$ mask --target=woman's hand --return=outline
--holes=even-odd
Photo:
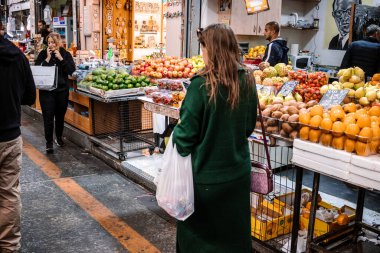
[[[44,60],[49,63],[49,62],[51,58],[51,50],[48,48],[46,49],[47,53],[47,58]]]
[[[60,61],[64,60],[63,59],[63,58],[60,53],[58,49],[57,49],[53,52],[55,53],[55,57]]]

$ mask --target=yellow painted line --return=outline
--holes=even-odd
[[[130,253],[161,253],[158,249],[138,233],[129,226],[121,219],[113,213],[105,206],[84,189],[76,182],[71,178],[60,178],[61,173],[61,169],[52,162],[43,154],[36,149],[24,139],[24,152],[36,165],[40,166],[41,170],[61,189],[76,203],[84,210],[127,249]]]

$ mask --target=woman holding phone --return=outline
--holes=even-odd
[[[53,144],[53,132],[55,127],[56,143],[59,147],[65,145],[62,138],[64,123],[64,117],[67,109],[69,93],[68,78],[75,70],[75,64],[70,53],[61,46],[61,39],[59,33],[50,33],[47,37],[48,46],[45,50],[41,51],[34,65],[51,66],[58,66],[58,84],[56,89],[51,91],[41,90],[39,92],[39,97],[43,116],[45,137],[46,141],[46,153],[54,153]]]

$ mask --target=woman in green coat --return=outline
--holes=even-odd
[[[177,253],[251,253],[250,192],[250,157],[247,139],[253,131],[255,125],[257,113],[257,102],[254,83],[250,75],[246,75],[246,71],[239,62],[239,48],[234,34],[229,26],[222,24],[215,24],[198,30],[198,37],[206,67],[193,77],[180,111],[180,123],[174,128],[173,139],[181,156],[187,156],[191,153],[193,170],[195,203],[195,211],[186,221],[177,221]]]

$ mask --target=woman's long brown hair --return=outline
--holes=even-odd
[[[206,87],[209,93],[210,101],[216,101],[216,97],[218,93],[218,84],[227,87],[228,91],[228,97],[227,101],[233,110],[239,103],[240,90],[238,68],[241,67],[240,60],[240,52],[236,38],[231,28],[224,24],[211,24],[203,30],[199,30],[198,35],[198,39],[201,45],[206,49],[208,57],[208,61],[205,67],[198,73],[206,78]],[[252,80],[248,74],[249,79],[245,84],[250,85]]]

